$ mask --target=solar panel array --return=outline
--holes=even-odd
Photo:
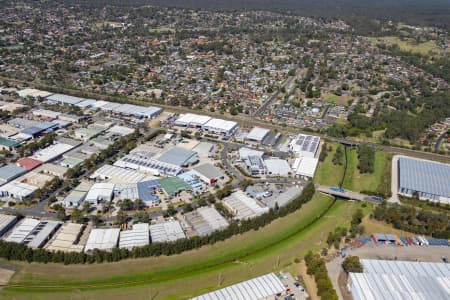
[[[273,272],[265,275],[246,281],[209,293],[193,298],[191,300],[221,300],[226,299],[241,300],[253,300],[264,299],[278,294],[284,292],[285,288],[283,284],[277,276]]]
[[[404,157],[400,157],[398,162],[399,164],[399,177],[400,175],[399,185],[400,189],[408,189],[412,191],[416,191],[449,198],[450,196],[450,165],[441,163]]]
[[[320,137],[308,135],[299,135],[297,138],[296,144],[300,146],[301,147],[301,151],[311,152],[315,152],[318,146],[320,139]]]

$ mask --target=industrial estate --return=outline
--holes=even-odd
[[[1,12],[0,75],[0,299],[126,299],[327,299],[450,299],[450,158],[449,154],[450,102],[448,64],[449,35],[445,27],[412,26],[399,22],[380,23],[379,39],[388,34],[401,36],[400,46],[377,40],[353,19],[321,19],[268,11],[214,11],[129,4],[64,3],[23,1]],[[401,49],[416,36],[415,43],[432,43],[435,47],[426,54]],[[47,20],[36,28],[31,25],[42,18]]]

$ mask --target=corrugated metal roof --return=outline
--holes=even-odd
[[[443,299],[450,299],[450,265],[443,263],[396,261],[373,260],[361,259],[365,273],[350,273],[350,279],[352,295],[355,300],[364,299],[364,300],[375,299],[391,300],[402,299]]]
[[[285,291],[285,287],[278,277],[273,272],[265,275],[254,278],[250,280],[246,281],[221,289],[193,298],[191,300],[208,300],[212,299],[223,300],[227,299],[240,300],[252,300],[265,299],[271,296],[274,296]]]
[[[399,183],[400,188],[405,188],[410,190],[423,192],[431,194],[438,195],[445,197],[450,197],[450,165],[441,163],[423,160],[404,157],[400,157],[398,162],[399,164],[399,174],[400,178]]]

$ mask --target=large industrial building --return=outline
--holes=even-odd
[[[21,221],[19,225],[15,226],[11,232],[8,236],[4,238],[5,241],[10,242],[21,243],[33,248],[40,248],[44,246],[46,242],[50,239],[59,227],[60,227],[61,223],[56,221],[48,221],[44,220],[40,221],[36,219],[26,218]]]
[[[222,200],[224,205],[228,210],[232,212],[236,219],[240,220],[253,218],[263,214],[269,211],[269,208],[263,205],[256,200],[248,196],[240,190],[238,190]]]
[[[173,123],[177,126],[188,127],[194,127],[201,128],[206,131],[210,133],[217,134],[225,136],[230,136],[238,127],[238,123],[221,119],[212,118],[207,116],[201,115],[191,114],[184,114],[179,116],[177,120]]]
[[[270,130],[264,128],[256,127],[255,127],[246,135],[245,140],[247,140],[253,142],[262,143],[262,141],[266,138],[270,131]]]
[[[17,218],[16,216],[1,214],[0,215],[0,236],[2,236],[7,232],[16,224],[18,219]]]
[[[95,249],[104,250],[111,250],[116,247],[117,247],[119,238],[120,228],[110,228],[104,229],[96,228],[91,231],[86,244],[84,251],[86,252],[91,251]]]
[[[193,211],[185,214],[184,213],[185,222],[190,226],[196,231],[199,236],[206,236],[217,230],[225,229],[229,224],[227,220],[213,207],[201,207]]]
[[[134,247],[141,247],[150,244],[149,225],[146,223],[141,223],[137,224],[134,224],[131,230],[120,231],[119,248],[125,248],[130,250]]]
[[[398,172],[399,176],[398,187],[398,194],[411,197],[417,194],[420,199],[450,204],[450,165],[431,161],[401,156],[398,160]]]
[[[221,289],[193,298],[191,300],[215,300],[222,299],[245,300],[257,300],[276,299],[277,295],[280,295],[286,291],[286,288],[279,278],[274,273],[271,273],[261,276]]]
[[[385,300],[412,299],[422,299],[445,300],[450,299],[450,265],[446,263],[414,262],[408,261],[393,261],[362,259],[363,273],[349,273],[348,288],[352,295],[354,300],[381,299]]]
[[[184,231],[179,222],[175,220],[170,220],[172,221],[168,221],[156,224],[150,225],[150,232],[152,243],[161,242],[169,242],[184,238],[186,237]]]
[[[316,154],[320,143],[320,137],[316,136],[300,134],[298,136],[291,140],[290,144],[289,145],[289,150],[297,156],[300,157],[300,156],[305,157],[315,157]]]
[[[57,232],[52,240],[46,245],[46,249],[50,251],[75,252],[83,252],[84,245],[79,243],[80,237],[83,232],[85,225],[73,223],[68,223],[63,225],[61,229]]]

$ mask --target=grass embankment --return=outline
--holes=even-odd
[[[329,231],[334,227],[348,224],[354,211],[361,205],[360,203],[339,201],[334,204],[324,217],[304,228],[325,210],[332,201],[330,197],[317,193],[312,200],[297,211],[259,230],[246,233],[216,244],[170,257],[158,257],[123,261],[116,263],[89,265],[75,265],[67,266],[55,264],[39,264],[13,263],[20,268],[10,283],[24,287],[6,287],[0,295],[0,299],[96,299],[102,297],[111,297],[115,299],[154,299],[180,299],[205,292],[288,266],[295,258],[304,255],[309,249],[318,250],[323,244]],[[40,286],[40,288],[29,288],[32,286]]]
[[[347,148],[347,169],[343,183],[343,188],[358,192],[369,192],[388,195],[390,193],[391,163],[392,155],[389,153],[378,151],[375,152],[374,173],[360,173],[358,167],[358,153],[357,148]],[[327,148],[331,148],[324,162],[319,163],[314,180],[315,184],[330,186],[338,186],[344,173],[344,165],[337,165],[333,164],[332,160],[339,144],[335,143],[327,142]]]
[[[332,161],[335,154],[337,148],[339,144],[337,143],[326,142],[327,148],[331,148],[331,151],[327,151],[328,154],[324,162],[320,162],[316,171],[314,179],[314,183],[327,186],[338,186],[341,180],[344,173],[344,165],[334,165]]]

